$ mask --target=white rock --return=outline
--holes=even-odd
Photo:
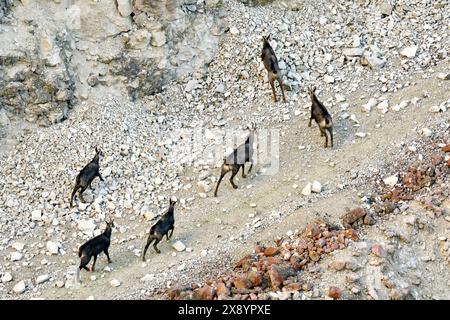
[[[282,71],[283,70],[287,69],[286,63],[284,61],[280,61],[279,63],[279,67]]]
[[[80,201],[78,204],[78,206],[80,210],[80,211],[84,211],[89,207],[89,203],[85,203]]]
[[[327,17],[323,16],[322,15],[319,19],[319,23],[322,25],[328,24],[327,23],[328,21]]]
[[[336,100],[338,103],[343,102],[347,99],[342,95],[338,93],[338,94],[335,95]]]
[[[113,202],[108,202],[106,208],[110,211],[114,211],[116,207]]]
[[[32,221],[41,221],[42,217],[42,211],[40,210],[35,210],[31,212],[31,217]]]
[[[19,242],[16,242],[12,244],[11,247],[21,252],[24,248],[25,245],[24,244]]]
[[[437,76],[438,79],[443,80],[450,80],[450,73],[439,73]]]
[[[0,108],[0,127],[6,126],[10,124],[10,121],[6,113],[6,110],[2,108],[1,110]]]
[[[18,252],[12,252],[10,256],[10,260],[14,262],[15,261],[20,261],[22,259],[23,255],[22,253]]]
[[[156,215],[148,206],[143,206],[145,207],[142,207],[140,212],[143,217],[148,221],[153,219],[157,216]]]
[[[106,167],[108,168],[103,169],[101,173],[102,177],[105,178],[109,176],[110,176],[110,175],[112,171],[111,167]]]
[[[184,264],[182,264],[177,267],[177,271],[183,271],[184,270],[186,265]]]
[[[13,278],[11,274],[12,273],[6,272],[6,274],[5,272],[1,278],[1,282],[3,283],[7,283],[13,280]]]
[[[441,109],[440,106],[434,105],[435,106],[431,106],[429,109],[429,111],[433,113],[437,113],[440,112]]]
[[[110,285],[113,287],[119,287],[121,284],[119,280],[115,279],[114,279],[110,281]]]
[[[317,181],[313,181],[311,189],[312,192],[319,193],[322,191],[322,185]]]
[[[254,208],[258,205],[256,203],[250,203],[250,207]]]
[[[139,280],[143,281],[141,282],[146,282],[150,281],[154,279],[154,274],[147,274]]]
[[[51,242],[53,241],[48,241],[46,245],[46,247],[49,253],[53,255],[54,255],[58,254],[60,245],[58,244],[60,243]]]
[[[360,138],[362,138],[366,137],[366,133],[362,132],[356,132],[355,135]]]
[[[208,253],[208,251],[206,250],[201,250],[201,255],[202,257],[206,257]]]
[[[421,130],[421,134],[427,137],[429,137],[433,134],[432,130],[431,130],[428,128],[422,128]]]
[[[131,14],[133,10],[131,5],[130,0],[117,0],[117,7],[119,12],[121,16],[126,17],[127,17]]]
[[[151,40],[151,45],[157,47],[163,46],[166,42],[166,37],[164,31],[160,30],[155,30],[151,32],[152,37]]]
[[[373,54],[365,53],[364,56],[367,61],[368,64],[374,69],[379,69],[385,66],[387,62],[387,60],[380,58],[377,55]]]
[[[325,82],[330,84],[335,82],[335,78],[327,74],[324,76],[324,80]]]
[[[180,252],[184,251],[186,248],[186,246],[180,241],[176,241],[176,242],[172,244],[172,247],[176,250]]]
[[[237,28],[233,26],[234,27],[229,28],[231,29],[229,30],[231,34],[236,35],[240,33],[238,29]]]
[[[163,181],[158,176],[154,181],[156,185],[161,185]]]
[[[398,181],[398,177],[397,175],[394,175],[387,177],[383,179],[383,182],[387,185],[392,187],[396,185]]]
[[[358,57],[363,55],[364,53],[364,49],[362,48],[344,48],[342,52],[345,56],[352,57]]]
[[[389,104],[388,100],[384,100],[377,105],[377,109],[383,110],[387,110],[389,108]]]
[[[389,0],[382,0],[380,6],[380,12],[385,15],[391,15],[393,7]]]
[[[26,290],[26,286],[24,281],[23,280],[19,282],[13,287],[13,291],[18,294],[21,294],[25,292]]]
[[[36,280],[36,284],[40,284],[45,282],[49,280],[50,278],[51,277],[47,274],[39,276],[38,276]]]
[[[312,185],[313,184],[309,183],[303,188],[301,193],[306,196],[311,194],[312,189]]]
[[[198,87],[198,84],[196,80],[194,79],[192,79],[186,84],[185,89],[186,92],[190,92]]]
[[[203,192],[206,193],[210,192],[212,188],[206,181],[199,181],[198,184],[199,189]]]
[[[96,227],[96,226],[93,219],[83,220],[81,219],[77,221],[77,226],[78,230],[79,230],[85,234],[91,236],[93,233]]]
[[[399,104],[395,104],[397,105],[393,105],[391,108],[392,110],[396,112],[400,111],[400,109],[401,109]]]
[[[404,223],[407,224],[411,225],[415,225],[415,224],[417,220],[417,218],[418,217],[410,215],[412,216],[408,216],[403,219]]]
[[[406,47],[400,51],[400,54],[408,58],[413,58],[417,55],[416,54],[418,47],[416,46],[408,46],[410,47]]]

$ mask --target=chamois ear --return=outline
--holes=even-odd
[[[109,219],[105,219],[105,221],[107,224],[107,225],[111,227],[111,228],[115,226],[114,223],[113,217],[112,219],[111,216]]]
[[[308,93],[310,94],[314,94],[316,89],[316,87],[315,86],[312,86],[308,87]]]
[[[270,34],[265,38],[268,40],[270,40]]]

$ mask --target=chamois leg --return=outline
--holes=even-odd
[[[276,102],[277,102],[275,90],[274,83],[274,79],[269,79],[270,84],[273,96],[273,101]]]
[[[326,129],[322,130],[323,134],[325,137],[325,142],[324,147],[327,148],[328,144],[328,136],[325,131],[325,130]]]
[[[334,144],[333,139],[333,131],[332,127],[331,127],[327,128],[327,129],[330,135],[331,142],[331,146],[332,148]]]
[[[155,238],[153,235],[149,235],[149,238],[148,236],[147,242],[144,249],[142,257],[142,261],[145,261],[145,257],[147,250],[149,246]]]
[[[88,267],[87,269],[87,264],[89,263],[90,259],[90,257],[86,256],[83,255],[81,258],[79,268],[77,269],[77,273],[76,278],[78,283],[80,283],[81,282],[80,277],[80,273],[81,269],[86,269],[84,270],[89,271]]]
[[[91,268],[91,272],[94,272],[95,270],[95,266],[97,259],[97,255],[94,255],[94,259],[93,264]]]
[[[70,202],[70,207],[73,207],[73,199],[75,195],[79,188],[80,189],[81,187],[82,186],[77,184],[74,188],[71,195]]]
[[[235,177],[239,170],[239,167],[233,166],[232,173],[231,178],[230,176],[230,181],[234,189],[236,189],[239,187],[234,183],[233,178]]]
[[[82,186],[80,192],[79,190],[79,195],[80,199],[83,203],[85,202],[83,197],[82,194],[87,188],[89,186],[85,185],[87,186]]]
[[[286,102],[284,90],[283,85],[282,79],[281,81],[280,77],[277,78],[277,79],[281,89],[282,93],[282,98],[283,102]]]
[[[312,115],[309,120],[308,128],[309,127],[311,127],[313,118],[312,119]]]
[[[108,263],[112,263],[112,260],[110,259],[108,249],[105,249],[104,252],[106,254],[108,261]]]
[[[245,174],[245,164],[242,164],[241,168],[242,166],[242,177],[245,178],[248,176]]]
[[[247,173],[248,174],[252,171],[253,165],[254,164],[252,160],[250,161],[251,163],[250,167]]]
[[[171,230],[170,228],[166,234],[166,239],[167,241],[171,238],[173,233],[174,227],[171,228]],[[170,236],[169,234],[170,231]]]
[[[223,178],[228,172],[229,171],[228,166],[222,166],[221,173],[220,177],[216,186],[215,193],[214,191],[214,196],[217,197],[217,194],[219,186]]]
[[[162,252],[157,248],[157,244],[160,242],[161,238],[156,238],[154,243],[153,246],[154,250],[159,254]]]

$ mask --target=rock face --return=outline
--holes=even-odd
[[[217,49],[219,38],[225,28],[215,8],[219,2],[197,4],[195,12],[181,10],[186,5],[191,4],[191,0],[165,0],[156,2],[147,0],[133,1],[129,0],[111,1],[107,0],[70,2],[50,1],[23,1],[13,6],[11,0],[1,0],[0,5],[0,21],[2,25],[0,56],[0,110],[5,109],[8,115],[14,114],[29,121],[45,126],[64,120],[68,115],[69,110],[80,100],[84,100],[97,93],[90,87],[101,85],[106,90],[118,91],[122,94],[126,92],[134,99],[159,92],[164,84],[173,79],[184,81],[185,77],[195,71],[202,73],[211,61]]]
[[[1,22],[3,17],[5,17],[9,10],[12,5],[13,5],[14,1],[15,0],[0,0],[0,22]]]

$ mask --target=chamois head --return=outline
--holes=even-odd
[[[308,93],[310,96],[311,97],[315,95],[316,87],[314,86],[312,87],[308,87]]]
[[[114,221],[113,219],[108,219],[110,220],[105,220],[105,221],[107,225],[106,229],[107,228],[108,229],[112,229],[114,226],[115,228]]]
[[[270,43],[268,42],[270,39],[270,34],[266,36],[262,36],[263,42],[264,44],[268,43],[266,44]]]
[[[177,200],[175,197],[171,197],[169,200],[169,204],[170,206],[174,206],[176,204]]]
[[[100,148],[99,149],[98,145],[96,145],[95,148],[96,155],[103,156],[104,154]]]

